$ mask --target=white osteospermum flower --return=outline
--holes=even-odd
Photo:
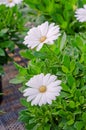
[[[31,105],[37,105],[41,106],[43,104],[47,104],[45,103],[51,104],[53,99],[54,100],[57,98],[55,97],[60,95],[61,88],[62,89],[60,85],[61,84],[61,80],[57,80],[57,77],[54,75],[52,75],[49,73],[45,75],[41,73],[41,74],[36,75],[29,80],[26,84],[28,87],[28,88],[24,90],[24,94],[23,94],[26,98],[27,96],[27,102],[31,101]]]
[[[75,15],[76,19],[81,22],[86,22],[86,5],[84,5],[84,8],[80,8],[76,10]]]
[[[50,45],[54,43],[54,39],[55,41],[60,35],[59,28],[58,24],[56,27],[55,24],[56,23],[51,23],[50,26],[48,22],[46,22],[42,24],[37,27],[34,27],[31,29],[30,30],[27,34],[27,36],[25,38],[23,43],[28,47],[32,49],[36,47],[36,50],[39,51],[42,47],[44,43],[45,43]]]
[[[19,4],[23,1],[21,0],[0,0],[0,4],[2,4],[6,5],[6,6],[11,8],[12,7],[16,5],[17,4]]]

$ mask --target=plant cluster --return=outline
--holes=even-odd
[[[23,67],[15,63],[15,65],[19,72],[17,76],[9,82],[16,84],[22,83],[20,90],[23,94],[24,98],[20,100],[22,105],[26,107],[25,109],[20,112],[19,120],[20,120],[24,123],[27,130],[86,130],[86,4],[86,0],[74,0],[70,1],[60,0],[32,0],[34,1],[28,0],[24,0],[25,4],[29,9],[28,13],[29,17],[28,19],[36,25],[28,31],[22,43],[28,48],[23,50],[19,52],[24,58],[28,59],[28,63],[27,67]],[[7,35],[8,30],[4,29],[1,34]],[[11,18],[6,21],[12,19]],[[10,34],[6,36],[10,36]],[[1,47],[1,51],[3,51],[2,49]],[[2,37],[5,38],[7,37]]]
[[[25,48],[27,48],[22,44],[21,44],[23,41],[24,36],[24,32],[27,30],[25,26],[25,24],[27,20],[26,18],[25,20],[25,14],[26,16],[25,10],[26,12],[26,7],[22,2],[22,5],[18,6],[17,5],[12,7],[11,9],[8,5],[8,7],[4,6],[6,5],[1,3],[4,1],[1,1],[0,4],[1,4],[0,7],[0,75],[2,75],[4,73],[3,66],[5,64],[10,60],[14,60],[10,57],[9,58],[8,51],[11,53],[14,53],[15,46],[18,46],[20,49]]]

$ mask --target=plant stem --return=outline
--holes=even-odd
[[[47,44],[46,46],[47,48],[50,52],[50,54],[51,52],[53,56],[56,57],[56,58],[58,62],[58,58],[54,51],[51,51],[53,50],[49,48]]]

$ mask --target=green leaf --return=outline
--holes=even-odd
[[[86,85],[82,87],[81,90],[84,91],[86,90]]]
[[[0,31],[0,36],[2,36],[6,33],[8,32],[8,28],[5,28]]]
[[[69,95],[69,94],[65,92],[61,92],[60,94],[62,98],[70,96]]]
[[[73,59],[70,63],[70,70],[72,73],[75,68],[75,61]]]
[[[15,46],[14,42],[10,40],[2,42],[1,41],[1,46],[0,44],[1,48],[9,48],[11,52],[12,51],[13,51]]]
[[[50,130],[50,125],[48,124],[44,126],[44,130]]]
[[[62,66],[62,70],[64,73],[68,73],[69,71],[67,67],[63,65]]]
[[[83,112],[82,117],[83,122],[84,121],[85,124],[86,122],[86,112]]]
[[[20,101],[21,104],[26,107],[29,107],[29,103],[25,100],[27,99],[21,98]]]
[[[66,33],[64,31],[64,33],[61,40],[60,47],[60,51],[62,51],[66,44]]]
[[[45,53],[39,52],[41,53],[37,52],[35,52],[33,53],[34,57],[38,58],[45,59],[47,55]]]
[[[21,56],[22,56],[27,59],[31,59],[35,57],[32,55],[32,51],[28,50],[23,50],[21,51],[20,52]]]
[[[16,76],[15,78],[10,80],[10,83],[15,84],[19,84],[25,81],[25,77],[23,76]]]
[[[74,77],[70,74],[67,74],[67,80],[70,87],[72,88],[74,83],[75,83]]]
[[[74,123],[74,119],[72,119],[67,122],[68,125],[72,125]]]
[[[69,104],[70,109],[71,108],[75,108],[75,102],[74,101],[70,101]]]
[[[68,69],[70,66],[70,59],[68,55],[64,55],[63,60],[64,67],[65,65]]]
[[[76,121],[74,125],[74,127],[78,130],[82,130],[83,126],[83,122],[81,121]]]
[[[14,62],[15,67],[18,69],[19,73],[21,76],[25,76],[27,73],[27,68],[25,68],[18,64]]]
[[[0,48],[0,56],[5,56],[5,54],[4,50]]]
[[[69,86],[65,85],[67,84],[62,83],[62,89],[65,91],[70,92],[70,90]]]
[[[40,125],[38,122],[32,129],[33,130],[38,130],[38,129]],[[35,119],[31,120],[34,121],[34,120]],[[33,122],[32,121],[32,123],[33,123]],[[40,128],[40,130],[41,130],[41,129]]]
[[[81,104],[83,104],[85,100],[84,97],[85,96],[80,96],[79,99]]]

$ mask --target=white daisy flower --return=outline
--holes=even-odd
[[[11,8],[12,7],[16,5],[17,4],[19,4],[23,1],[21,0],[0,0],[0,4],[2,4],[6,5],[6,6]]]
[[[76,10],[75,15],[76,19],[80,22],[86,22],[86,5],[84,5],[84,8],[80,8]]]
[[[28,47],[32,49],[36,47],[36,50],[39,51],[42,47],[44,44],[45,43],[50,45],[54,43],[54,39],[55,41],[60,35],[59,28],[58,24],[56,27],[55,24],[56,23],[51,23],[50,26],[48,22],[46,22],[42,24],[37,27],[34,27],[31,29],[30,30],[27,34],[27,36],[25,38],[23,43]]]
[[[31,105],[37,105],[41,106],[43,104],[47,104],[45,103],[51,104],[53,99],[54,100],[57,98],[55,97],[60,95],[61,88],[62,89],[60,85],[61,84],[61,80],[57,80],[57,77],[54,75],[52,75],[49,73],[45,75],[41,73],[41,74],[36,75],[29,80],[26,84],[28,87],[28,88],[24,90],[24,92],[23,96],[27,97],[27,102],[31,101]]]

